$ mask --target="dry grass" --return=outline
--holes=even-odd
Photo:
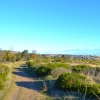
[[[59,68],[55,68],[51,71],[51,75],[55,78],[58,78],[61,74],[66,73],[71,73],[71,70],[66,68],[60,67]]]

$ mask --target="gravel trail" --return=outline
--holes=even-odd
[[[34,79],[32,78],[27,74],[25,72],[22,67],[18,68],[15,68],[15,71],[11,74],[14,74],[14,79],[15,77],[13,85],[9,92],[4,100],[45,100],[45,98],[42,94],[38,92],[39,89]]]

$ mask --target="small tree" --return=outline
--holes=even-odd
[[[24,50],[22,53],[22,57],[24,60],[28,60],[28,50]]]

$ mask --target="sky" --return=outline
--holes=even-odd
[[[64,54],[83,54],[100,55],[100,0],[0,0],[0,48],[3,49],[12,49],[15,51],[24,51],[22,50],[27,49],[31,52],[31,51],[36,49],[37,53]]]

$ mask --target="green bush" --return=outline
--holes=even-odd
[[[1,78],[0,81],[0,90],[4,89],[4,85],[5,85],[3,80]]]
[[[87,87],[86,96],[91,96],[93,98],[97,96],[95,95],[100,96],[100,84],[95,84],[89,85],[88,83]]]
[[[0,75],[5,76],[9,73],[9,69],[6,65],[0,64]]]
[[[59,76],[56,82],[57,89],[58,88],[62,90],[73,91],[78,92],[79,91],[85,94],[86,92],[86,97],[97,98],[98,95],[99,97],[100,93],[100,84],[86,84],[85,81],[86,77],[76,73],[66,73],[64,74]]]
[[[98,76],[100,72],[100,67],[93,67],[86,65],[77,65],[72,67],[72,71],[78,73],[82,73],[86,75],[89,73],[90,75],[94,76]]]
[[[4,89],[6,79],[9,72],[9,68],[7,66],[0,63],[0,90]]]
[[[86,78],[85,76],[80,75],[76,73],[66,73],[61,75],[60,75],[57,80],[56,82],[56,86],[60,89],[65,90],[74,90],[74,91],[78,90],[82,88],[84,84],[84,82]]]
[[[26,63],[28,67],[33,67],[35,63],[33,62],[29,62],[31,61],[27,62]]]
[[[37,76],[44,76],[49,75],[52,69],[49,67],[41,66],[35,69],[37,70],[35,71]]]
[[[88,70],[92,67],[85,65],[75,65],[77,66],[73,66],[72,70],[75,72],[79,73],[80,72],[84,72],[82,71],[88,72]]]
[[[37,76],[45,76],[49,75],[51,71],[55,68],[60,68],[58,67],[67,68],[69,69],[70,68],[69,65],[60,63],[52,63],[54,64],[49,64],[42,66],[36,68],[36,72]]]

